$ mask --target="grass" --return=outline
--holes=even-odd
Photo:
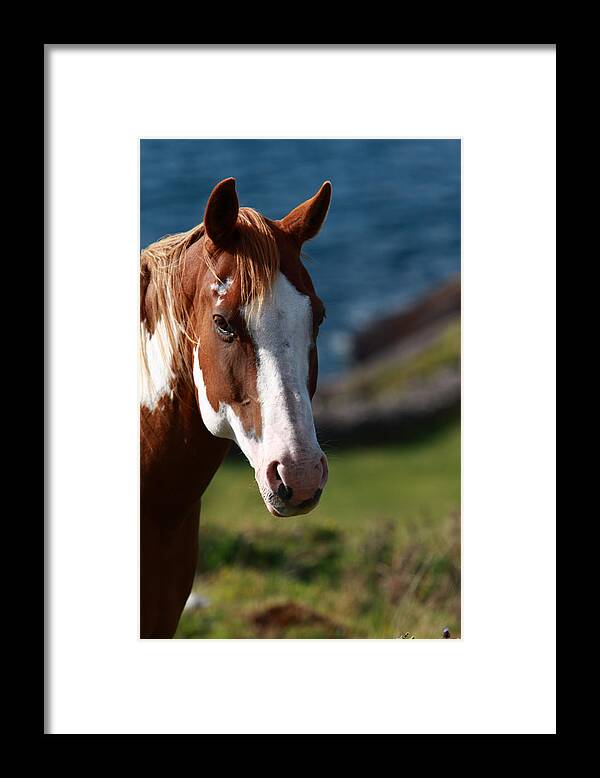
[[[259,496],[250,467],[245,462],[228,460],[217,473],[203,500],[198,571],[194,589],[208,604],[183,612],[176,638],[253,638],[257,637],[364,638],[441,638],[444,627],[448,627],[453,637],[460,637],[460,425],[454,424],[417,443],[361,448],[329,453],[330,479],[319,507],[309,515],[283,521],[268,514]]]

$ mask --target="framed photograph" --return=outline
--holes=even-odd
[[[45,45],[50,353],[46,539],[47,633],[46,733],[328,734],[555,733],[555,646],[547,640],[555,620],[555,44],[523,46],[415,45]]]

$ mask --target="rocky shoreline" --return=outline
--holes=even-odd
[[[313,401],[315,422],[319,439],[325,445],[339,446],[355,444],[401,441],[423,434],[433,427],[460,416],[461,386],[460,349],[461,286],[459,277],[454,277],[419,300],[408,309],[374,322],[353,339],[351,350],[354,362],[345,375],[321,384]]]

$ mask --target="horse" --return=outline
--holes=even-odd
[[[316,341],[326,310],[301,259],[302,245],[317,235],[329,210],[332,188],[326,180],[315,195],[278,220],[270,220],[252,208],[240,207],[234,177],[217,183],[206,204],[203,221],[191,230],[163,238],[141,252],[140,287],[140,637],[172,639],[192,587],[197,561],[201,498],[234,441],[253,467],[259,492],[269,513],[278,518],[297,516],[315,509],[328,479],[328,461],[317,440],[311,405],[317,382],[318,364]]]

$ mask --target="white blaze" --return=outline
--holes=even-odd
[[[257,365],[257,391],[261,407],[262,423],[262,436],[261,455],[262,463],[266,466],[272,461],[279,461],[287,454],[293,454],[295,458],[311,456],[320,451],[316,437],[308,387],[309,358],[312,338],[312,313],[309,297],[300,293],[280,271],[273,285],[271,295],[266,299],[259,313],[244,312],[247,326],[255,346]]]

